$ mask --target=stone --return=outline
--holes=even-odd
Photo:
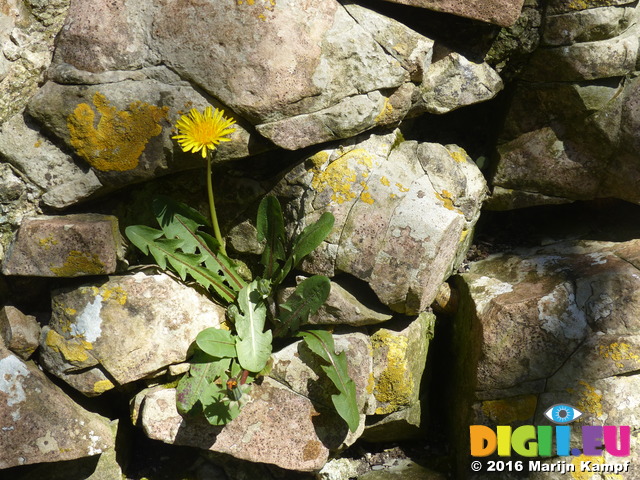
[[[419,87],[419,100],[410,113],[423,112],[438,114],[443,114],[462,107],[492,99],[503,89],[503,83],[501,77],[486,63],[477,63],[469,60],[459,53],[455,52],[448,52],[429,66]]]
[[[470,1],[440,0],[386,0],[396,3],[418,7],[461,16],[495,24],[506,27],[514,24],[520,15],[523,6],[524,0],[494,0]]]
[[[575,1],[569,0],[552,0],[548,2],[547,9],[548,15],[554,15],[572,12],[576,12],[603,7],[609,7],[627,5],[635,3],[633,0],[579,0]]]
[[[61,216],[44,216],[25,218],[18,232],[8,250],[2,266],[2,274],[7,275],[37,276],[48,277],[72,277],[90,275],[100,275],[114,273],[117,268],[122,242],[116,217],[94,214],[73,214]]]
[[[420,384],[425,367],[429,343],[434,333],[435,316],[431,313],[423,313],[408,324],[395,325],[395,329],[387,328],[378,328],[371,336],[371,342],[373,350],[373,381],[372,392],[373,398],[368,407],[367,414],[374,415],[386,415],[413,407],[419,407]],[[402,423],[402,418],[394,421]],[[411,415],[415,421],[417,415]]]
[[[253,384],[250,394],[253,400],[242,409],[238,417],[223,427],[215,427],[205,423],[188,422],[179,415],[175,405],[175,389],[168,388],[156,390],[145,397],[142,407],[140,420],[147,436],[170,444],[185,445],[227,454],[237,458],[254,462],[273,464],[285,469],[308,472],[320,470],[328,460],[329,452],[323,435],[329,433],[335,437],[338,425],[335,418],[326,421],[308,398],[294,393],[279,383],[267,377],[260,385]]]
[[[398,133],[364,136],[341,146],[318,151],[293,168],[274,189],[273,193],[282,199],[289,229],[298,233],[325,211],[331,212],[337,221],[325,242],[300,265],[308,273],[332,275],[344,272],[368,283],[383,304],[400,313],[418,314],[431,304],[441,283],[460,262],[469,240],[468,234],[479,213],[479,207],[485,194],[485,182],[477,168],[460,147],[407,141],[403,142]]]
[[[621,34],[637,20],[636,8],[630,7],[602,7],[556,15],[547,15],[544,20],[543,33],[541,41],[543,45],[552,46],[569,45],[580,43],[605,40],[613,38]]]
[[[48,82],[29,103],[29,113],[78,155],[86,165],[90,166],[103,184],[116,187],[145,180],[175,171],[204,166],[201,156],[184,153],[172,138],[171,127],[181,114],[187,113],[192,107],[202,111],[210,102],[186,84],[170,85],[151,79],[138,81],[127,80],[120,82],[92,86],[64,85]],[[236,130],[231,136],[232,141],[222,143],[216,151],[216,162],[247,156],[260,150],[259,144],[243,126],[244,122],[235,116],[238,122]],[[225,115],[234,117],[234,113],[226,111]],[[250,153],[249,142],[253,146]]]
[[[52,296],[52,318],[48,328],[43,329],[40,341],[42,361],[46,369],[86,395],[95,396],[115,387],[153,376],[170,365],[185,362],[189,347],[199,332],[209,327],[219,327],[224,320],[224,309],[196,290],[179,282],[167,274],[147,274],[140,272],[133,275],[114,276],[100,282],[92,282],[55,291]]]
[[[33,120],[19,113],[0,125],[0,155],[29,178],[29,179],[44,191],[44,201],[46,205],[55,208],[64,208],[85,199],[95,192],[102,186],[93,172],[84,170],[67,154],[63,152],[41,133]]]
[[[383,469],[375,471],[371,471],[359,476],[359,480],[443,480],[448,477],[442,474],[424,467],[417,463],[409,459],[396,460],[391,466],[384,465]]]
[[[36,92],[44,78],[45,72],[51,61],[54,40],[61,28],[69,6],[70,0],[56,0],[45,2],[36,9],[32,8],[19,0],[7,0],[3,2],[2,19],[0,26],[0,39],[4,42],[0,46],[0,112],[0,125],[13,116],[23,110],[29,100]]]
[[[363,304],[351,293],[335,281],[331,281],[331,289],[328,298],[315,314],[309,316],[308,324],[313,325],[348,325],[356,327],[361,326],[378,324],[389,320],[393,317],[391,314],[369,308]],[[294,292],[295,288],[291,287],[281,290],[278,295],[280,304],[284,303],[289,296]],[[297,277],[295,281],[300,282],[306,277]]]
[[[56,386],[31,362],[24,362],[0,344],[0,402],[3,406],[0,410],[0,423],[3,433],[0,437],[0,469],[43,462],[53,462],[95,456],[114,448],[114,437],[107,419],[85,410],[74,402]]]
[[[562,47],[539,49],[534,52],[526,70],[523,74],[523,78],[529,81],[554,81],[575,82],[620,76],[624,76],[635,70],[639,47],[638,30],[635,26],[627,30],[624,34],[611,39],[591,42],[578,43]]]
[[[360,470],[361,470],[359,461],[348,458],[338,458],[329,460],[317,474],[317,480],[342,480],[346,478],[357,478]]]
[[[40,326],[34,316],[24,314],[14,306],[6,305],[0,309],[0,334],[6,347],[24,360],[27,360],[35,351],[38,347],[40,331]]]

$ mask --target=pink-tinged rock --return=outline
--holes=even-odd
[[[0,334],[7,348],[21,357],[26,360],[34,353],[38,346],[38,342],[40,331],[40,327],[35,317],[24,314],[15,307],[7,305],[0,310]]]
[[[24,362],[10,352],[0,342],[0,469],[43,462],[53,462],[76,459],[100,454],[114,447],[114,437],[107,419],[85,410],[74,402],[60,389],[55,385],[31,362]]]
[[[120,251],[122,243],[117,219],[111,216],[92,214],[75,214],[62,216],[45,216],[26,218],[9,248],[2,266],[2,274],[7,275],[37,276],[44,277],[70,277],[111,274],[116,271]]]
[[[228,454],[234,457],[254,462],[273,464],[285,469],[301,471],[316,471],[321,469],[328,460],[329,450],[323,435],[335,436],[341,428],[333,416],[318,412],[308,398],[295,393],[268,377],[259,385],[254,385],[250,393],[252,400],[243,407],[239,416],[224,427],[215,427],[205,423],[186,422],[176,410],[175,389],[163,389],[152,391],[145,397],[140,414],[140,420],[145,432],[150,438],[172,444],[186,445]],[[332,420],[325,420],[325,414]],[[346,434],[346,424],[342,433]]]
[[[510,26],[514,24],[520,15],[525,0],[481,0],[477,1],[463,0],[386,0],[393,2],[442,12],[495,24],[502,26]]]

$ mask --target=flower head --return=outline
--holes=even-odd
[[[204,159],[207,155],[207,150],[213,151],[220,142],[231,140],[225,137],[235,131],[235,128],[229,128],[236,123],[234,120],[223,117],[224,111],[207,106],[202,114],[194,108],[187,114],[182,116],[176,124],[179,134],[172,137],[177,140],[184,152],[190,151],[194,153],[201,151]]]

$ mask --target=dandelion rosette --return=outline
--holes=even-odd
[[[201,151],[203,159],[207,157],[208,150],[214,151],[217,145],[225,141],[231,141],[227,136],[234,132],[236,128],[230,128],[236,123],[233,119],[224,117],[224,110],[214,109],[210,106],[207,106],[203,114],[194,108],[187,114],[181,117],[176,124],[179,134],[172,137],[177,140],[183,151],[195,153]]]

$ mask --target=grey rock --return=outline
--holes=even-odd
[[[41,216],[24,219],[20,228],[8,250],[2,266],[2,273],[6,275],[20,275],[50,277],[73,277],[85,275],[98,275],[115,273],[123,246],[116,217],[93,214],[76,214],[63,216]]]
[[[590,0],[578,1],[556,0],[552,0],[548,2],[547,8],[547,12],[549,15],[553,15],[572,12],[576,12],[603,7],[620,6],[635,3],[633,0]]]
[[[93,172],[78,166],[71,157],[63,152],[38,130],[34,122],[19,113],[0,126],[0,155],[22,172],[34,183],[44,191],[45,204],[55,208],[63,208],[82,200],[88,197],[102,186]]]
[[[186,286],[166,274],[150,275],[140,272],[134,275],[110,277],[106,282],[95,282],[56,291],[52,296],[53,313],[49,328],[44,329],[41,338],[41,358],[50,372],[59,376],[86,395],[97,395],[114,387],[152,376],[172,364],[185,362],[188,349],[198,333],[208,327],[219,327],[224,320],[224,310],[194,289]]]
[[[289,202],[285,207],[290,229],[299,231],[325,211],[330,211],[336,220],[333,230],[325,242],[301,264],[307,272],[332,276],[337,272],[345,272],[369,283],[381,302],[397,312],[416,314],[426,309],[432,302],[439,286],[459,261],[468,241],[467,234],[476,220],[485,191],[484,181],[475,165],[459,147],[413,142],[403,142],[394,134],[373,135],[355,140],[350,144],[317,152],[290,171],[273,192]]]
[[[107,420],[82,408],[71,400],[40,371],[36,365],[30,362],[24,362],[0,345],[0,375],[3,380],[0,384],[0,403],[4,406],[0,410],[0,422],[3,432],[0,438],[0,469],[21,465],[69,460],[97,455],[114,448],[114,437]]]
[[[7,305],[0,309],[0,335],[4,341],[5,346],[26,361],[35,351],[38,347],[40,331],[40,326],[35,317],[24,314],[14,306]]]
[[[603,7],[556,15],[546,15],[543,26],[542,44],[550,46],[571,45],[575,43],[598,41],[614,38],[622,33],[637,21],[637,10],[632,7]]]

